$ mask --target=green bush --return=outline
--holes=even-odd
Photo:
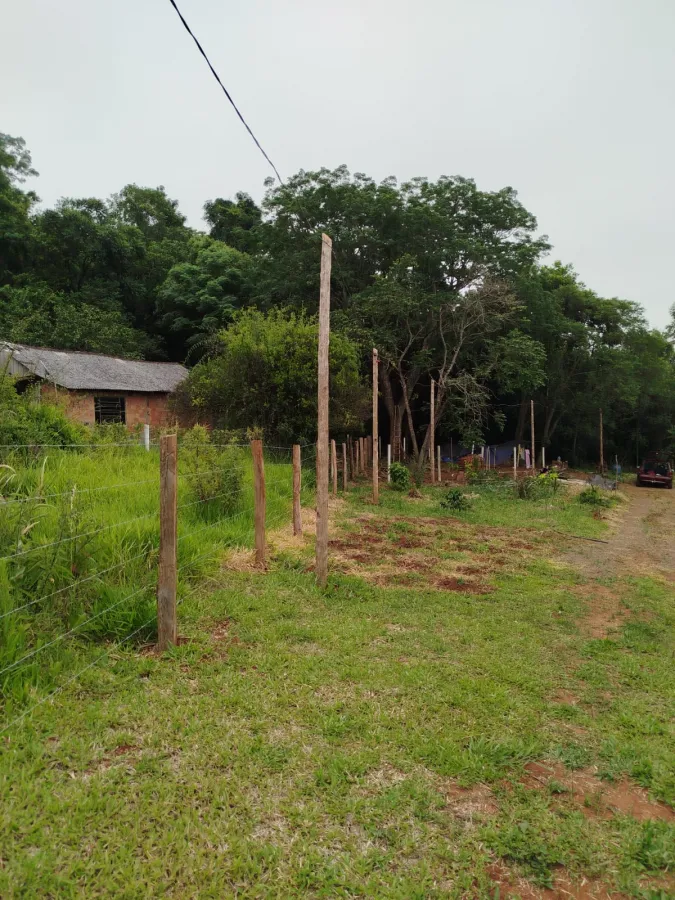
[[[580,503],[597,507],[610,508],[616,503],[616,499],[608,495],[595,486],[591,486],[581,491],[577,498]]]
[[[491,469],[487,469],[469,466],[466,471],[467,483],[474,485],[489,484],[497,483],[501,481],[501,476],[498,471]]]
[[[55,405],[36,401],[30,391],[20,395],[16,391],[14,379],[5,372],[0,372],[0,445],[39,445],[62,446],[70,444],[80,444],[87,441],[87,433],[84,427],[70,421],[59,407]]]
[[[392,488],[397,491],[406,491],[410,489],[411,482],[410,471],[406,466],[398,462],[392,462],[390,468],[390,476]]]
[[[534,501],[544,499],[551,496],[556,493],[559,487],[559,480],[556,472],[550,472],[535,476],[528,476],[515,482],[514,488],[516,497],[518,499]]]
[[[469,509],[471,504],[469,498],[464,495],[460,488],[450,488],[442,499],[440,503],[441,508],[458,511]]]
[[[212,502],[216,503],[227,512],[232,512],[240,505],[243,486],[244,464],[244,449],[234,445],[213,445],[209,430],[203,426],[197,425],[183,434],[179,454],[179,472],[188,482],[190,494],[201,504]]]

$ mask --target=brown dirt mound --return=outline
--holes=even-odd
[[[626,778],[614,783],[605,782],[598,778],[596,768],[591,768],[570,772],[560,762],[530,762],[525,767],[525,773],[520,780],[523,785],[531,789],[546,789],[554,781],[564,788],[566,792],[557,796],[561,798],[569,797],[587,817],[607,819],[618,813],[629,815],[641,822],[654,818],[666,821],[675,821],[675,811],[664,803],[651,800],[647,792]]]
[[[619,595],[614,591],[602,585],[587,585],[576,588],[575,593],[583,598],[588,604],[588,611],[581,623],[582,630],[590,637],[596,639],[604,639],[610,631],[617,629],[629,616],[631,612],[622,605]]]
[[[500,900],[517,897],[521,900],[624,900],[626,895],[610,890],[599,882],[593,879],[583,879],[579,882],[573,882],[569,877],[565,869],[559,867],[555,877],[553,889],[544,888],[538,889],[525,879],[519,878],[503,862],[499,861],[490,865],[487,870],[488,875],[494,884],[499,887]]]

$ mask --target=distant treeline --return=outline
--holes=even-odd
[[[391,424],[393,443],[407,434],[413,451],[425,450],[430,378],[438,382],[437,435],[478,442],[528,438],[529,399],[535,399],[537,442],[575,463],[597,459],[599,408],[603,408],[607,459],[617,453],[624,464],[634,462],[644,450],[671,447],[675,409],[675,360],[672,330],[649,329],[639,304],[616,298],[603,298],[580,282],[571,266],[541,263],[550,247],[512,188],[483,193],[470,178],[444,177],[434,182],[421,178],[400,185],[393,177],[379,183],[343,168],[298,173],[281,187],[269,182],[261,208],[245,193],[204,203],[208,234],[187,227],[177,204],[163,189],[128,185],[108,199],[70,197],[43,211],[25,181],[37,175],[23,140],[0,134],[0,337],[24,343],[142,358],[178,360],[194,367],[180,399],[200,419],[223,427],[262,426],[270,437],[312,436],[315,426],[315,371],[310,362],[316,326],[321,231],[333,237],[332,328],[336,336],[332,394],[336,427],[357,432],[368,412],[364,394],[372,345],[379,349],[382,425]]]

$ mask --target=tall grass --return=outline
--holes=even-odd
[[[109,444],[69,450],[47,449],[40,453],[5,452],[0,473],[0,702],[7,714],[25,702],[32,693],[53,686],[63,671],[70,671],[87,643],[123,639],[139,628],[138,640],[148,640],[154,636],[159,533],[159,453],[136,445],[120,447]],[[178,468],[178,542],[179,602],[216,566],[224,548],[253,545],[253,485],[248,448],[209,448],[195,467],[194,452],[180,446]],[[266,460],[267,521],[270,528],[289,518],[293,484],[289,454],[276,451],[273,460]]]

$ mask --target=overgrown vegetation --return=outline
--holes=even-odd
[[[464,510],[469,508],[471,504],[470,500],[463,492],[460,488],[451,488],[446,492],[445,496],[441,499],[440,504],[441,508],[452,510]]]
[[[392,462],[390,468],[390,473],[391,485],[394,490],[401,491],[409,491],[411,483],[410,472],[407,466],[398,462]]]
[[[609,508],[617,504],[617,499],[605,491],[601,491],[597,486],[591,486],[581,491],[578,496],[578,501],[583,504],[599,507]]]
[[[29,701],[34,691],[44,691],[74,669],[86,643],[126,638],[134,632],[139,641],[154,635],[156,614],[155,592],[159,537],[159,462],[156,448],[149,453],[137,441],[120,445],[118,427],[77,430],[78,444],[73,450],[53,446],[3,449],[0,467],[0,708],[7,718]],[[213,560],[224,546],[251,541],[253,511],[250,454],[238,444],[214,445],[206,429],[199,427],[180,435],[178,500],[180,593],[213,567]],[[289,454],[267,459],[269,523],[288,514],[291,487]],[[6,388],[3,396],[27,423],[33,423],[31,402],[25,396],[17,397]],[[56,429],[49,444],[69,436],[69,424],[58,410],[45,406]],[[38,427],[25,433],[30,444],[43,439],[42,418],[37,417]]]
[[[198,364],[184,397],[196,421],[222,423],[228,428],[263,426],[267,439],[283,443],[309,436],[314,369],[307,365],[314,343],[319,287],[320,232],[333,236],[331,417],[337,431],[358,433],[365,411],[360,402],[358,379],[369,380],[370,348],[380,350],[380,390],[396,449],[407,433],[409,455],[421,459],[428,455],[429,380],[437,382],[437,439],[497,443],[504,435],[525,442],[530,398],[535,398],[539,443],[574,463],[596,458],[598,406],[604,409],[606,455],[632,466],[646,449],[673,449],[675,382],[674,327],[661,332],[649,328],[639,306],[626,300],[601,297],[582,283],[570,265],[541,265],[548,246],[512,188],[482,192],[472,180],[460,177],[377,182],[343,168],[299,173],[267,191],[261,208],[247,194],[209,200],[204,206],[209,235],[188,228],[176,202],[163,189],[128,185],[110,198],[65,198],[52,209],[36,209],[36,195],[23,184],[36,175],[23,140],[0,134],[0,332],[5,340]]]

